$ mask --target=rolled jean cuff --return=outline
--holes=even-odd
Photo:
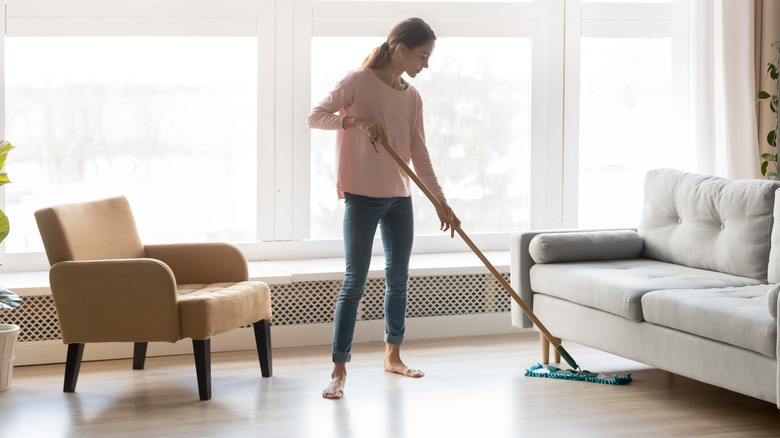
[[[351,353],[347,352],[333,352],[332,354],[332,358],[334,363],[346,363],[351,361]]]
[[[384,342],[388,344],[398,345],[402,345],[404,338],[405,337],[400,336],[396,336],[390,335],[386,333],[384,336]]]

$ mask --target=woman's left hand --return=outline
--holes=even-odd
[[[461,223],[459,219],[455,216],[454,212],[448,204],[444,203],[442,205],[445,211],[441,211],[437,209],[437,213],[439,217],[441,224],[440,229],[445,232],[449,230],[451,234],[451,238],[454,238],[455,231],[460,228]]]

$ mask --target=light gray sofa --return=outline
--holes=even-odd
[[[780,405],[777,295],[780,272],[780,182],[763,180],[733,180],[666,169],[650,170],[645,178],[643,214],[638,229],[534,231],[514,234],[511,239],[511,284],[554,336],[591,347]],[[533,324],[513,302],[512,317],[513,326],[527,328]]]

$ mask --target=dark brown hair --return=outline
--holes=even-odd
[[[391,30],[386,41],[374,49],[364,61],[362,65],[363,68],[383,68],[390,64],[392,55],[400,43],[405,44],[410,50],[436,40],[436,35],[430,26],[423,20],[415,17],[404,20],[396,24]]]

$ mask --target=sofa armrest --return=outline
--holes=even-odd
[[[248,280],[248,272],[247,261],[240,249],[234,245],[223,243],[188,243],[184,244],[145,245],[147,257],[160,260],[170,267],[174,274],[178,284],[189,284],[196,283],[205,284],[223,282],[236,282]]]
[[[512,288],[517,292],[528,306],[533,310],[533,293],[530,282],[530,269],[535,263],[530,251],[531,241],[537,236],[543,234],[561,234],[595,232],[630,231],[636,232],[636,229],[605,229],[577,230],[569,229],[565,230],[543,230],[514,233],[510,239],[510,276]],[[512,302],[512,323],[514,327],[523,328],[532,328],[532,322],[517,304]]]
[[[780,304],[778,298],[780,294],[780,282],[771,286],[767,294],[767,302],[768,310],[774,319],[778,320],[778,308]]]
[[[140,258],[136,259],[118,259],[91,261],[63,261],[52,266],[50,272],[50,283],[64,343],[103,342],[140,342],[161,341],[174,342],[180,339],[179,314],[175,280],[172,272],[163,262],[151,259]]]
[[[541,232],[531,232],[513,233],[510,238],[510,278],[512,288],[517,292],[528,307],[533,308],[533,292],[530,286],[530,278],[529,271],[534,262],[530,255],[528,248],[531,240]],[[512,321],[512,326],[520,328],[529,328],[533,325],[531,321],[518,304],[512,301],[512,309],[511,313]]]

